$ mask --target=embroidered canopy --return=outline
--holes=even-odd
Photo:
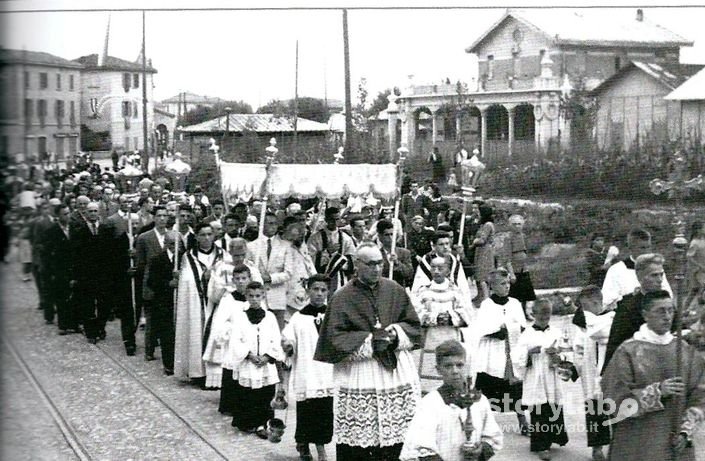
[[[371,193],[378,198],[391,199],[397,195],[397,166],[393,164],[272,164],[266,194],[279,198],[292,196],[299,198],[311,198],[315,197],[336,198],[347,195],[365,195]],[[267,175],[265,164],[245,164],[221,162],[221,179],[224,196],[228,198],[246,196],[253,194],[261,196]]]

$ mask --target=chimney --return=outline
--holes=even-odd
[[[643,10],[641,9],[637,9],[636,14],[636,20],[639,22],[643,22],[644,17]]]

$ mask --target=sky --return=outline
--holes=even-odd
[[[305,1],[243,0],[236,2],[221,0],[140,0],[12,0],[0,2],[0,45],[7,48],[43,51],[69,59],[102,51],[108,17],[111,21],[109,55],[132,61],[138,58],[142,36],[142,13],[131,9],[150,8],[146,15],[146,54],[157,70],[154,93],[158,101],[185,91],[232,100],[244,100],[255,109],[273,99],[286,99],[294,96],[296,40],[299,45],[299,95],[342,100],[344,95],[343,28],[341,7],[348,7],[352,97],[356,99],[358,83],[365,77],[370,99],[386,88],[407,86],[411,74],[415,83],[438,83],[445,79],[469,81],[476,75],[476,59],[463,50],[502,16],[507,6],[546,8],[552,6],[591,7],[597,14],[634,16],[637,5],[643,8],[645,19],[655,22],[695,42],[694,47],[681,49],[681,62],[705,63],[705,7],[686,1],[679,7],[664,7],[666,2],[622,2],[620,8],[595,9],[601,4],[567,1],[556,3],[516,0],[512,4],[455,0],[418,1],[394,2],[385,0],[329,1]]]

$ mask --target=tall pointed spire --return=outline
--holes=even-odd
[[[105,37],[104,44],[102,52],[98,54],[98,66],[104,66],[107,61],[109,45],[110,27],[110,23],[111,17],[109,13],[107,24]]]

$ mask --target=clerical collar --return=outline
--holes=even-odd
[[[202,250],[199,246],[197,251],[200,253],[208,255],[212,253],[214,251],[215,247],[215,245],[211,245],[211,248],[208,250]]]
[[[308,305],[301,309],[300,312],[303,316],[304,315],[316,316],[320,314],[325,314],[326,309],[327,307],[325,304],[321,306],[313,306],[312,304],[308,304]]]
[[[510,297],[506,296],[501,297],[493,293],[490,297],[491,300],[497,304],[501,305],[505,305],[508,301]]]
[[[635,269],[635,262],[630,255],[629,257],[624,260],[624,263],[628,270],[629,269]]]
[[[255,308],[249,307],[245,312],[250,323],[256,325],[260,323],[265,316],[265,310],[260,307]]]
[[[586,323],[586,318],[585,313],[582,307],[578,307],[575,312],[571,323],[583,329],[587,328]]]
[[[549,327],[550,329],[550,325],[547,325],[543,327],[541,327],[534,323],[533,325],[532,323],[532,328],[537,331],[542,331],[540,332],[546,331]]]
[[[464,392],[458,390],[452,386],[443,383],[437,390],[446,405],[454,405],[460,408],[466,408],[479,399],[478,391]]]

